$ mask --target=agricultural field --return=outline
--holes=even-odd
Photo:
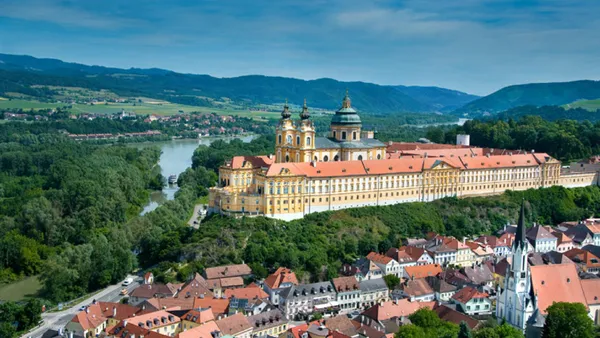
[[[564,105],[563,107],[567,109],[580,108],[582,108],[591,111],[595,111],[599,109],[600,109],[600,99],[595,99],[593,100],[579,100],[569,104]]]
[[[191,106],[150,99],[143,99],[141,103],[139,101],[134,103],[116,103],[112,102],[102,103],[98,103],[93,105],[76,103],[70,104],[62,102],[58,103],[48,103],[31,100],[14,99],[10,100],[0,100],[0,109],[10,109],[21,108],[25,110],[33,109],[34,110],[56,108],[70,106],[70,111],[75,114],[91,113],[104,114],[111,114],[120,112],[123,110],[143,115],[149,114],[166,115],[173,115],[182,112],[186,113],[193,112],[216,113],[222,115],[236,115],[246,117],[254,117],[258,119],[265,118],[278,118],[279,112],[252,111],[248,110],[221,109],[217,108]]]

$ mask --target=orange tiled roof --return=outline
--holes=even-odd
[[[179,333],[178,338],[215,338],[212,334],[214,332],[219,332],[221,331],[216,322],[212,321],[207,322],[207,323]]]
[[[334,278],[333,277],[332,282],[337,291],[341,292],[346,291],[352,290],[356,290],[360,287],[359,286],[357,279],[353,276],[350,276],[346,277],[342,277]]]
[[[231,316],[222,319],[217,321],[217,325],[223,334],[228,335],[234,335],[247,330],[252,329],[252,326],[247,319],[242,313],[238,313]]]
[[[222,266],[207,268],[205,270],[205,275],[207,279],[223,278],[228,277],[233,277],[249,275],[253,272],[248,265],[244,264],[236,264],[234,265],[230,265]]]
[[[140,322],[144,328],[148,328],[153,329],[153,328],[176,324],[182,320],[178,317],[173,315],[165,310],[156,311],[140,315],[135,315],[127,319],[127,321],[136,325],[140,326]],[[151,327],[147,324],[150,323]]]
[[[267,277],[264,283],[269,286],[270,289],[277,289],[282,284],[287,283],[291,283],[294,285],[298,285],[298,281],[296,276],[294,272],[288,268],[280,267],[272,274]]]
[[[464,304],[465,304],[469,301],[475,298],[487,298],[489,297],[488,293],[480,292],[476,289],[468,286],[466,286],[455,293],[451,298]]]
[[[572,242],[572,239],[564,233],[562,232],[556,231],[552,233],[558,239],[557,244],[558,245],[562,244],[563,243],[567,243]]]
[[[225,295],[228,299],[234,297],[240,299],[265,299],[269,297],[267,293],[261,289],[257,287],[243,288],[231,289],[225,290]]]
[[[131,305],[118,303],[108,302],[98,302],[104,317],[108,318],[112,318],[118,320],[122,320],[133,316],[133,314],[137,314],[142,311],[140,308]],[[115,317],[112,315],[116,313]]]
[[[578,302],[586,305],[587,303],[582,286],[576,268],[575,264],[555,264],[553,265],[539,265],[530,267],[532,284],[534,292],[537,296],[537,304],[542,314],[546,314],[546,309],[554,302]]]
[[[429,276],[435,276],[442,272],[442,267],[438,264],[424,264],[426,265],[409,266],[405,267],[405,272],[409,278],[415,278],[415,279],[428,277]]]
[[[92,304],[85,309],[87,310],[80,311],[70,320],[73,322],[79,323],[84,330],[88,330],[93,329],[104,323],[107,319],[103,314],[99,304]]]
[[[375,252],[371,252],[365,257],[368,259],[374,262],[376,262],[382,264],[387,264],[391,262],[392,260],[392,258]]]
[[[207,297],[209,298],[195,298],[193,302],[193,308],[203,308],[201,309],[210,308],[214,315],[220,315],[228,312],[229,303],[229,299],[223,299],[213,298]]]
[[[181,319],[199,324],[202,324],[207,322],[212,321],[215,319],[213,313],[211,309],[206,309],[201,311],[193,310],[188,311],[188,312],[181,316]]]
[[[402,300],[384,302],[371,307],[363,312],[364,315],[375,320],[381,321],[390,319],[396,317],[407,317],[418,310],[425,307],[432,309],[436,302],[412,302],[407,299],[400,299]]]
[[[592,223],[590,224],[586,224],[586,226],[592,233],[596,234],[600,234],[600,224],[596,223]]]
[[[245,163],[251,163],[253,168],[257,168],[269,166],[273,163],[273,159],[266,156],[236,156],[232,158],[231,167],[234,169],[238,169],[243,167]]]
[[[581,285],[588,305],[596,305],[600,304],[600,279],[585,279],[581,281]]]

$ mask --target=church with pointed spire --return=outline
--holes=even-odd
[[[331,121],[330,131],[326,137],[316,137],[314,125],[311,121],[306,99],[299,115],[300,121],[292,121],[292,114],[286,101],[281,114],[281,118],[276,128],[275,163],[284,163],[319,162],[384,159],[386,152],[386,146],[374,138],[374,132],[361,131],[362,125],[361,120],[356,110],[352,108],[350,96],[347,91],[343,99],[341,108],[337,110]]]
[[[520,213],[514,240],[512,244],[512,259],[506,275],[504,289],[499,287],[496,310],[496,315],[499,320],[505,319],[507,323],[524,330],[529,319],[535,310],[533,301],[534,300],[530,293],[532,289],[530,283],[531,278],[528,263],[528,255],[532,250],[531,246],[526,237],[525,212],[525,201],[522,201]]]

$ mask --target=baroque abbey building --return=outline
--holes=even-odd
[[[298,120],[293,120],[286,102],[276,129],[275,155],[237,156],[220,167],[218,186],[210,189],[209,212],[233,215],[259,215],[288,220],[300,218],[309,213],[354,207],[384,205],[418,201],[429,201],[450,196],[462,197],[500,194],[507,190],[521,190],[558,185],[573,187],[597,184],[599,165],[582,165],[580,172],[575,168],[561,171],[561,163],[547,154],[471,147],[464,144],[466,137],[461,137],[459,145],[404,143],[383,143],[375,139],[373,131],[363,131],[360,117],[346,92],[341,108],[333,116],[327,137],[317,136],[305,101]]]

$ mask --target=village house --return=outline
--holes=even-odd
[[[181,330],[184,331],[200,326],[208,322],[216,320],[215,319],[211,309],[206,309],[202,310],[191,310],[184,314],[180,317],[181,321]]]
[[[526,233],[526,237],[534,249],[535,252],[539,252],[543,253],[556,250],[557,246],[557,238],[549,231],[544,227],[538,224],[534,224],[531,228],[528,229]]]
[[[126,322],[135,324],[144,329],[146,329],[168,336],[173,337],[180,329],[180,325],[181,319],[178,317],[164,310],[160,310],[148,313],[137,316],[133,316],[125,320]]]
[[[434,263],[433,257],[423,248],[410,246],[403,246],[398,250],[403,251],[409,255],[417,264],[415,265],[421,265],[430,264]]]
[[[452,296],[456,293],[457,287],[451,284],[447,283],[444,279],[437,276],[429,276],[424,278],[431,287],[435,293],[435,299],[440,302],[448,302]]]
[[[490,315],[492,312],[492,303],[487,293],[480,292],[475,288],[467,286],[457,291],[455,295],[452,298],[452,302],[456,303],[462,312],[468,315]]]
[[[339,309],[336,299],[336,293],[331,282],[321,282],[317,283],[296,285],[285,289],[280,292],[280,299],[279,306],[286,318],[291,319],[298,317],[307,317],[315,312],[327,312]]]
[[[493,258],[494,256],[494,250],[488,245],[482,243],[471,241],[467,241],[465,244],[470,248],[473,255],[473,263],[482,263]]]
[[[438,264],[429,264],[425,265],[421,265],[406,267],[405,270],[408,278],[413,279],[425,278],[429,276],[436,276],[442,272],[442,267]]]
[[[282,290],[299,284],[296,276],[294,272],[289,269],[283,267],[279,267],[275,272],[267,277],[264,282],[264,289],[270,297],[270,301],[275,305],[279,305],[279,292]]]
[[[478,242],[493,249],[495,257],[507,256],[511,254],[511,249],[512,243],[515,237],[513,234],[507,232],[498,237],[491,235],[485,236],[481,236],[474,241]]]
[[[407,299],[402,299],[400,300],[388,301],[379,303],[364,311],[356,320],[358,322],[364,325],[385,333],[393,333],[397,332],[398,323],[403,323],[411,314],[422,308],[426,308],[433,309],[435,302],[412,302]],[[393,326],[396,332],[388,332],[387,327]]]
[[[371,252],[365,257],[371,261],[378,266],[383,273],[383,275],[393,275],[397,277],[402,277],[399,263],[390,257],[375,252]]]
[[[556,251],[563,253],[567,251],[568,251],[574,247],[572,239],[564,233],[559,231],[553,231],[552,233],[557,239],[557,246]]]
[[[407,278],[404,268],[408,266],[413,266],[417,265],[417,261],[405,251],[401,251],[396,248],[391,248],[387,251],[386,255],[394,260],[398,263],[400,272],[399,273],[399,278]]]
[[[154,298],[160,298],[173,297],[177,294],[178,290],[176,285],[170,283],[166,284],[157,283],[153,283],[153,278],[151,277],[146,280],[150,281],[149,283],[145,283],[139,286],[133,290],[129,293],[129,304],[136,306],[149,299]]]
[[[469,246],[466,245],[466,238],[460,241],[455,238],[451,237],[446,237],[444,240],[444,244],[451,249],[456,251],[456,258],[454,264],[462,267],[469,266],[475,263],[475,255]]]
[[[382,301],[389,301],[389,290],[386,283],[383,279],[374,279],[372,280],[364,280],[359,282],[359,286],[361,294],[361,306],[364,308],[374,305]]]
[[[195,327],[191,329],[180,332],[177,336],[179,338],[216,338],[221,337],[221,329],[217,325],[216,321],[210,321],[203,324]]]
[[[288,326],[288,321],[280,310],[276,309],[247,317],[248,322],[253,326],[252,337],[257,338],[276,337],[287,330]]]
[[[216,323],[222,334],[231,336],[234,338],[251,338],[252,334],[253,326],[249,321],[247,317],[240,313],[218,320]]]
[[[426,301],[433,301],[435,298],[435,292],[428,283],[426,279],[422,278],[423,279],[408,279],[399,285],[400,296],[407,298],[411,301],[417,301],[421,302]]]
[[[353,276],[343,277],[333,278],[332,281],[333,284],[337,293],[337,300],[340,309],[340,313],[347,313],[359,308],[361,304],[361,292],[358,280]]]

